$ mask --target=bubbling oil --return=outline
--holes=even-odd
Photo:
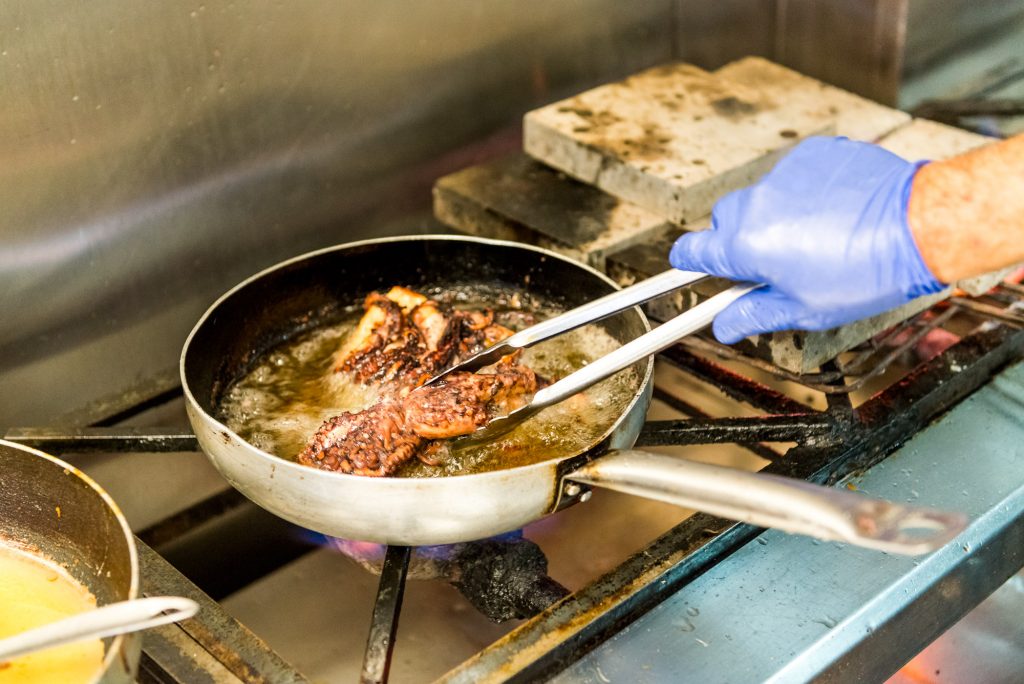
[[[218,411],[221,420],[250,444],[279,457],[293,461],[324,421],[343,412],[365,410],[379,398],[377,388],[356,383],[347,373],[333,372],[333,356],[363,315],[360,310],[336,324],[305,332],[275,348],[257,363],[252,370],[229,389]],[[414,458],[395,473],[400,477],[439,477],[490,471],[569,456],[583,450],[604,435],[618,419],[634,395],[639,381],[636,371],[630,367],[556,406],[549,407],[495,442],[439,452],[435,457],[441,462],[430,466]],[[521,362],[552,383],[619,347],[620,343],[601,327],[590,324],[525,350]],[[486,300],[496,311],[496,321],[516,331],[559,311],[513,295],[500,301],[506,308],[494,307],[495,299]],[[489,304],[471,299],[464,293],[447,298],[459,308],[483,308]]]
[[[314,329],[280,345],[262,358],[248,374],[230,388],[219,408],[220,420],[253,446],[288,460],[293,460],[324,421],[341,413],[361,410],[373,404],[377,398],[376,388],[352,382],[346,374],[333,372],[333,355],[355,327],[358,317],[354,315],[336,325]]]

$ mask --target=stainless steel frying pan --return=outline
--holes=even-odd
[[[303,330],[336,321],[371,290],[402,284],[421,289],[523,288],[542,301],[568,309],[615,290],[615,285],[601,273],[548,251],[514,243],[452,236],[422,236],[356,242],[300,256],[261,272],[235,287],[212,305],[190,334],[182,353],[180,369],[188,413],[201,447],[230,484],[263,508],[297,524],[335,537],[414,546],[445,544],[474,540],[515,529],[585,497],[584,483],[630,492],[742,521],[893,552],[921,553],[941,546],[963,528],[964,516],[903,506],[844,491],[771,476],[700,464],[630,449],[638,434],[651,398],[652,359],[634,365],[634,394],[622,403],[618,420],[587,447],[553,460],[490,472],[435,478],[371,478],[317,470],[282,459],[253,447],[217,419],[218,406],[228,387],[273,346]],[[651,329],[641,310],[634,308],[598,323],[623,344]]]

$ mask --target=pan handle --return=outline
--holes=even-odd
[[[938,549],[966,527],[967,519],[963,514],[897,504],[852,492],[773,475],[755,473],[635,450],[612,451],[568,475],[569,480],[619,491],[695,509],[718,516],[755,525],[899,554],[916,555]]]

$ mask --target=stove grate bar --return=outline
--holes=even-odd
[[[361,684],[385,684],[388,679],[394,644],[404,592],[408,568],[412,552],[411,547],[389,545],[386,550],[380,577],[378,591],[373,611],[360,680]]]
[[[718,358],[738,362],[770,374],[778,379],[796,383],[827,395],[849,394],[861,388],[870,380],[884,373],[893,363],[910,350],[930,332],[940,327],[965,308],[960,300],[954,299],[942,304],[946,309],[934,316],[934,309],[924,312],[893,327],[880,338],[866,342],[861,347],[850,350],[856,355],[844,363],[830,362],[830,369],[811,374],[799,374],[788,371],[768,361],[745,354],[732,347],[699,337],[689,337],[680,341],[680,345],[694,351],[713,355]],[[1013,314],[994,307],[989,307],[984,311],[975,311],[992,319],[1004,320]],[[901,342],[887,347],[887,342],[893,341],[910,331],[914,330]],[[1024,319],[1018,316],[1012,320]]]
[[[835,418],[823,413],[805,413],[762,416],[650,421],[645,424],[637,440],[637,446],[643,447],[730,443],[751,444],[766,442],[792,442],[821,445],[834,442],[840,429]]]
[[[93,426],[109,426],[136,416],[148,410],[162,405],[182,395],[178,366],[176,365],[158,371],[121,391],[96,399],[56,417],[52,425]]]
[[[689,417],[707,419],[713,418],[710,414],[682,399],[655,385],[653,393],[653,397]],[[757,443],[749,443],[739,445],[755,455],[765,460],[770,461],[780,457],[780,453],[765,444]]]
[[[1024,298],[1024,285],[1008,281],[1004,281],[998,285],[998,289],[1018,296],[1018,298]]]
[[[658,358],[663,359],[730,397],[772,414],[804,414],[809,410],[807,406],[753,379],[743,376],[716,363],[695,354],[685,347],[700,338],[690,337],[662,351]],[[701,340],[703,344],[716,344]]]
[[[248,502],[247,498],[234,488],[229,488],[200,501],[179,512],[161,520],[138,532],[138,537],[151,547],[158,548],[165,546],[204,524],[236,510]]]
[[[115,427],[51,428],[10,428],[3,434],[4,439],[52,453],[154,453],[199,452],[198,440],[190,430],[181,428],[135,427]]]
[[[995,319],[1018,328],[1024,328],[1024,317],[1016,307],[1005,307],[1003,308],[972,299],[963,297],[952,297],[950,301],[974,314],[982,316],[984,318]]]

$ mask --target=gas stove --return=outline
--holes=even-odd
[[[641,625],[668,620],[680,633],[716,616],[684,598],[708,594],[708,582],[726,585],[768,561],[750,554],[790,543],[816,543],[611,492],[596,492],[589,502],[497,539],[425,550],[391,547],[353,553],[352,542],[327,539],[274,518],[225,485],[206,463],[185,423],[179,389],[157,379],[149,390],[81,409],[81,424],[58,428],[10,428],[3,437],[58,454],[89,471],[123,504],[139,539],[144,593],[189,595],[203,606],[196,619],[146,633],[139,681],[426,681],[598,681],[640,657],[656,673],[662,645],[644,645]],[[659,355],[654,402],[638,446],[819,483],[868,488],[873,474],[893,467],[889,458],[961,401],[1000,386],[990,382],[1024,353],[1021,286],[1006,282],[983,297],[950,299],[828,363],[817,373],[800,376],[700,337],[686,340]],[[802,650],[794,640],[791,659],[806,677],[858,672],[890,675],[1021,568],[1022,509],[1000,499],[1005,514],[993,520],[981,486],[957,498],[926,503],[967,510],[986,526],[963,533],[977,537],[958,553],[939,552],[926,558],[931,580],[912,579],[911,564],[879,586],[862,586],[846,615],[901,589],[871,628],[854,635],[840,614],[822,619],[829,643]],[[871,493],[896,499],[929,495],[925,486],[897,482]],[[834,562],[882,564],[893,559],[833,548]],[[957,481],[960,462],[930,459],[933,480]],[[808,565],[814,559],[794,556],[784,561],[811,579],[839,572]],[[1010,415],[1024,415],[1020,396],[997,394],[996,406]],[[814,603],[812,596],[785,604],[797,612]],[[712,643],[696,634],[685,642],[703,650]],[[781,630],[785,618],[765,618]],[[894,649],[892,633],[904,635]]]
[[[851,93],[989,134],[1020,131],[1022,6],[1018,3],[766,3],[616,2],[531,3],[410,3],[135,3],[131,12],[111,3],[7,3],[0,39],[7,100],[2,114],[4,260],[0,435],[65,457],[100,482],[125,511],[139,542],[145,593],[190,595],[203,606],[195,620],[145,633],[141,682],[427,680],[675,681],[682,662],[693,680],[840,679],[859,668],[881,680],[1022,566],[1021,507],[999,489],[1019,486],[1021,404],[1013,374],[1021,354],[1019,285],[925,305],[877,328],[850,330],[836,357],[835,335],[762,337],[760,348],[723,348],[709,339],[693,339],[660,356],[656,396],[641,441],[649,449],[970,511],[972,537],[906,567],[886,556],[821,545],[606,491],[514,535],[435,556],[425,567],[415,549],[403,583],[404,550],[374,548],[369,569],[347,557],[351,545],[300,530],[262,511],[227,486],[198,450],[186,420],[175,362],[189,327],[214,298],[245,276],[299,253],[351,240],[447,229],[498,233],[577,257],[624,283],[665,268],[665,239],[703,224],[697,206],[685,227],[573,180],[523,154],[521,116],[531,109],[660,64],[692,62],[711,76],[720,69],[764,90],[764,100],[805,110],[834,109],[835,117],[804,116],[749,139],[761,151],[795,143],[792,133],[824,132],[879,142],[914,160],[956,154],[988,140],[855,97]],[[981,666],[964,677],[940,662],[1011,646],[1024,644],[1018,610],[981,645],[961,635],[959,651],[935,642],[898,681],[998,681]],[[692,162],[724,170],[718,147],[735,147],[735,92],[719,128],[709,125]],[[823,80],[769,77],[781,64]],[[744,184],[758,175],[750,168],[730,178]],[[1022,594],[1012,581],[998,593]]]

